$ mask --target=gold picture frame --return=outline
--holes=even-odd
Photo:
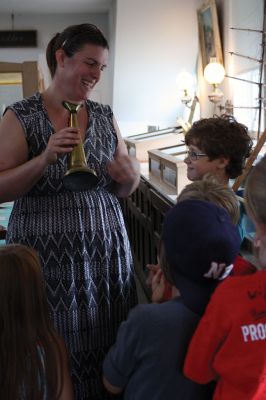
[[[223,64],[223,56],[221,42],[218,20],[217,11],[215,0],[207,0],[197,11],[198,21],[199,35],[200,49],[202,60],[202,66],[204,71],[205,66],[210,62],[210,58],[216,58],[217,62]]]

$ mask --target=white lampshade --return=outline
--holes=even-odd
[[[195,80],[194,76],[190,73],[182,69],[180,73],[178,74],[176,78],[176,82],[178,87],[181,91],[185,90],[189,91],[192,90],[195,85]]]
[[[216,62],[216,59],[212,60],[211,58],[211,62],[208,64],[207,65],[204,70],[204,77],[206,81],[210,84],[216,85],[220,84],[223,80],[225,75],[225,70],[222,64]]]

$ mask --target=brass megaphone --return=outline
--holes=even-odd
[[[89,168],[87,164],[83,147],[81,141],[79,144],[75,145],[72,151],[69,155],[68,162],[68,167],[66,172],[63,178],[63,183],[66,189],[73,191],[82,191],[91,189],[96,186],[98,182],[98,178],[95,171]],[[82,104],[74,104],[64,101],[63,105],[70,113],[70,117],[69,126],[77,128],[78,127],[77,116],[77,112],[81,105]]]

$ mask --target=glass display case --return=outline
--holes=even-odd
[[[186,158],[187,148],[185,144],[181,142],[181,144],[166,147],[148,151],[149,161],[149,175],[151,180],[156,181],[160,185],[166,188],[174,194],[179,194],[182,189],[190,182],[187,177],[187,167],[183,160]]]
[[[163,129],[152,132],[148,132],[136,135],[134,135],[124,138],[125,143],[126,143],[129,155],[135,156],[140,162],[148,162],[148,150],[160,148],[164,146],[171,146],[179,144],[184,141],[184,132],[181,126],[177,126]]]

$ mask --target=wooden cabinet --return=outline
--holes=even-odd
[[[148,151],[149,159],[149,172],[150,178],[166,189],[167,188],[173,194],[179,194],[186,185],[190,182],[187,177],[187,167],[184,161],[187,154],[187,146],[183,143],[178,145],[166,147]]]
[[[160,147],[173,146],[182,143],[184,140],[184,132],[180,125],[176,127],[168,128],[156,131],[130,136],[124,139],[128,150],[129,155],[135,156],[140,162],[148,162],[148,150],[162,148]]]

